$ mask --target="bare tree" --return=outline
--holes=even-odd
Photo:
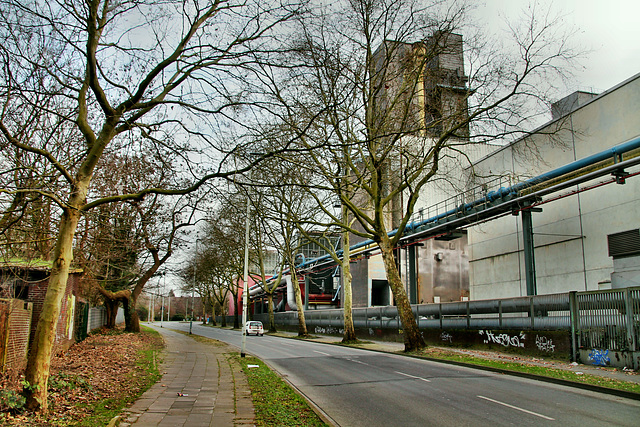
[[[466,160],[467,153],[475,144],[521,131],[535,113],[527,107],[548,98],[546,79],[562,75],[562,66],[575,57],[563,35],[555,41],[549,38],[559,23],[535,8],[522,26],[513,27],[517,55],[481,45],[471,45],[472,71],[468,77],[461,65],[446,67],[446,62],[462,56],[462,37],[455,33],[463,31],[466,8],[463,3],[373,0],[343,2],[323,9],[322,15],[302,21],[294,52],[309,65],[289,72],[289,84],[302,86],[305,94],[296,105],[289,104],[291,114],[284,120],[290,131],[304,133],[303,146],[325,144],[326,149],[316,149],[297,164],[298,168],[324,178],[325,188],[334,192],[356,221],[354,226],[334,221],[353,234],[371,239],[381,253],[387,277],[402,324],[406,352],[425,346],[398,271],[395,249],[425,188],[435,180],[452,178],[442,172],[461,175],[448,159]],[[313,117],[321,117],[303,132],[300,118]]]
[[[0,31],[2,69],[0,130],[3,145],[38,158],[55,174],[50,180],[39,178],[26,188],[18,184],[1,190],[8,197],[39,194],[54,202],[60,216],[52,259],[53,263],[48,290],[27,365],[25,394],[28,408],[46,410],[48,369],[60,306],[73,256],[73,241],[81,215],[97,206],[114,201],[139,200],[150,194],[185,194],[196,190],[213,178],[229,176],[236,171],[225,160],[238,144],[225,147],[215,142],[223,136],[222,120],[239,126],[243,121],[235,120],[251,100],[233,80],[245,78],[242,70],[249,61],[261,60],[272,54],[269,38],[277,26],[298,12],[297,5],[265,2],[221,2],[170,1],[162,3],[59,0],[51,2],[3,0]],[[164,150],[177,154],[174,162],[159,165],[182,171],[182,183],[173,188],[139,187],[108,194],[95,194],[90,186],[102,156],[109,151],[128,151],[141,154]],[[26,132],[25,123],[36,123],[37,132]]]

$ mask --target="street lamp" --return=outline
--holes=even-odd
[[[250,209],[250,199],[248,191],[247,189],[246,211],[245,232],[245,243],[244,266],[243,298],[242,327],[241,357],[246,357],[246,326],[248,302],[248,270],[249,248],[249,231],[250,225],[249,221]],[[252,156],[262,156],[262,153],[248,153]]]
[[[248,300],[248,268],[249,246],[249,225],[250,203],[250,199],[247,194],[246,211],[245,236],[244,272],[243,295],[242,329],[241,357],[245,357],[246,353],[246,323]]]

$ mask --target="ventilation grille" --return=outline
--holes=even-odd
[[[608,244],[609,256],[616,258],[640,254],[640,229],[635,229],[624,232],[608,235]]]

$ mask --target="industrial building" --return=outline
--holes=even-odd
[[[584,291],[636,286],[640,284],[640,179],[617,180],[610,175],[566,188],[561,192],[545,197],[532,214],[532,224],[535,294],[548,294],[572,291]],[[576,92],[552,105],[552,121],[537,129],[530,137],[522,138],[496,150],[473,164],[474,172],[479,175],[522,181],[606,150],[640,136],[640,73],[601,94]],[[467,229],[470,287],[470,298],[474,300],[521,296],[527,294],[524,249],[523,215],[507,215]],[[637,174],[638,168],[625,168],[626,174]],[[629,158],[639,155],[637,149],[625,155]],[[599,163],[594,169],[607,166]]]

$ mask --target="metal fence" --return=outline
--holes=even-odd
[[[76,316],[76,340],[81,341],[85,339],[92,330],[106,325],[107,319],[106,308],[103,306],[91,307],[86,303],[78,303],[78,316]],[[119,306],[116,318],[116,324],[124,322],[124,309]]]
[[[577,346],[581,348],[593,348],[606,349],[614,351],[638,351],[638,343],[640,339],[640,288],[626,288],[622,289],[576,293],[576,300],[575,318]]]

